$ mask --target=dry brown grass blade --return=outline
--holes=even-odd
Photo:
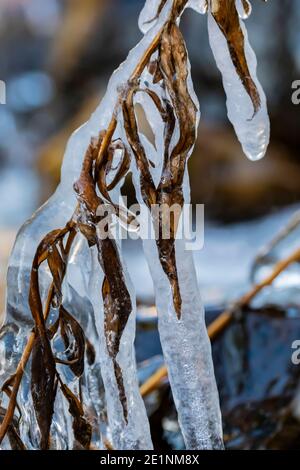
[[[17,397],[19,389],[23,376],[25,368],[31,355],[36,336],[34,331],[30,336],[14,375],[13,385],[9,402],[6,412],[0,427],[0,443],[1,443],[6,434],[13,419],[16,406],[17,406]],[[52,299],[54,291],[54,286],[52,285],[49,290],[48,296],[45,308],[44,314],[45,322],[48,317],[50,312]]]
[[[64,384],[59,375],[57,374],[58,381],[62,392],[69,405],[69,411],[73,418],[73,430],[75,439],[83,449],[89,450],[92,436],[92,428],[91,426],[84,416],[84,411],[81,403],[74,393],[70,390],[68,386]]]
[[[39,429],[41,434],[40,445],[41,450],[46,450],[49,448],[50,438],[50,430],[54,409],[54,403],[56,395],[57,385],[55,373],[56,369],[55,362],[51,348],[50,342],[47,336],[47,340],[39,335],[35,339],[32,351],[31,372],[31,393],[37,421]]]
[[[98,177],[97,169],[101,169],[103,165],[105,166],[106,153],[109,149],[109,143],[106,139],[108,133],[106,132],[95,142],[91,142],[84,158],[80,177],[74,186],[81,208],[78,213],[79,228],[88,241],[90,245],[96,244],[98,252],[98,259],[104,274],[104,280],[102,290],[102,296],[104,308],[104,319],[105,335],[108,352],[113,362],[113,364],[125,421],[127,421],[128,409],[126,396],[123,381],[122,372],[116,360],[118,354],[122,336],[132,310],[131,298],[126,285],[123,270],[116,243],[109,234],[109,227],[107,222],[104,228],[105,232],[98,235],[96,227],[97,223],[102,221],[103,217],[98,215],[98,209],[104,204],[102,199],[97,195],[96,188],[96,184]],[[100,223],[97,228],[100,230]],[[96,165],[96,172],[94,172]]]
[[[250,73],[244,49],[244,35],[240,26],[239,15],[236,6],[235,0],[210,0],[212,14],[219,27],[226,39],[232,61],[237,73],[241,80],[245,89],[249,96],[253,104],[254,109],[254,113],[257,113],[261,105],[261,101],[259,93],[255,83]]]

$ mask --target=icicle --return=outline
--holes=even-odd
[[[151,272],[155,287],[157,309],[159,314],[159,330],[164,356],[168,369],[169,378],[181,428],[187,449],[222,449],[222,431],[218,392],[216,387],[210,345],[205,324],[203,304],[202,304],[197,283],[192,254],[184,249],[185,241],[181,240],[176,245],[177,262],[179,267],[179,278],[182,300],[182,319],[178,321],[173,306],[173,302],[168,282],[158,260],[156,244],[150,241],[144,241],[144,249]]]
[[[232,0],[226,0],[228,9],[222,13],[224,5],[220,0],[213,0],[209,1],[208,27],[210,44],[218,67],[222,74],[224,87],[227,97],[227,104],[228,116],[233,125],[244,152],[250,160],[259,160],[265,155],[269,141],[270,133],[270,127],[266,103],[266,98],[262,88],[256,76],[257,61],[254,53],[249,43],[246,29],[243,22],[239,20],[238,13]],[[239,1],[239,11],[241,16],[245,17],[251,12],[245,7],[249,3],[244,1],[242,6]]]
[[[155,289],[155,300],[158,312],[160,337],[165,361],[167,365],[169,378],[181,428],[187,449],[223,449],[222,425],[218,393],[215,381],[210,344],[205,323],[204,310],[199,291],[192,252],[185,250],[185,240],[178,240],[176,244],[176,255],[179,277],[179,282],[182,299],[182,313],[181,320],[177,319],[169,282],[160,264],[155,240],[143,240],[144,252],[149,266]],[[135,185],[140,204],[144,205],[140,192],[139,175],[135,170],[134,175]],[[185,192],[187,202],[189,199],[189,187],[188,178],[186,174]]]
[[[185,240],[176,240],[176,256],[182,302],[181,321],[178,320],[174,306],[172,293],[169,281],[162,268],[155,240],[147,239],[143,241],[144,251],[150,270],[155,289],[155,300],[158,312],[160,337],[166,364],[181,428],[187,449],[222,449],[222,427],[218,393],[215,381],[210,345],[205,324],[204,311],[199,292],[192,252],[185,250]],[[139,94],[136,101],[143,106],[150,124],[155,134],[155,142],[159,155],[163,146],[163,137],[160,131],[162,127],[157,125],[159,118],[156,111],[145,95]],[[140,183],[140,175],[133,163],[132,167],[137,197],[140,204],[147,211],[142,197]],[[189,203],[190,198],[188,176],[187,171],[185,175],[184,192],[185,203]],[[162,165],[161,161],[151,172],[155,182],[161,174]],[[195,103],[198,103],[194,92],[189,89]],[[150,78],[145,73],[144,80]],[[198,112],[197,122],[200,120]]]
[[[162,261],[158,254],[157,241],[149,239],[143,239],[143,246],[155,288],[155,298],[159,320],[159,332],[165,360],[168,368],[169,378],[181,428],[187,449],[223,449],[222,427],[218,393],[215,380],[210,345],[205,324],[204,311],[199,292],[192,252],[185,250],[185,240],[176,240],[176,260],[181,301],[181,316],[178,320],[178,305],[175,309],[174,297],[168,277],[162,268]],[[162,131],[163,126],[157,124],[160,118],[153,104],[146,94],[138,94],[135,101],[142,105],[155,136],[155,144],[157,151],[157,155],[162,155],[165,143]],[[134,163],[132,168],[137,197],[139,202],[146,210],[141,185],[141,175]],[[188,62],[188,83],[189,93],[197,109],[196,122],[197,126],[200,118],[198,101],[194,92]],[[157,186],[162,173],[163,163],[161,158],[156,158],[158,164],[151,172],[153,180]],[[190,198],[189,179],[186,166],[183,191],[185,204],[189,204]],[[160,83],[151,85],[153,91],[162,102],[167,98]],[[170,145],[173,149],[180,137],[179,129],[177,124]],[[143,82],[151,83],[149,72],[145,71],[142,77]],[[191,1],[188,6],[196,6]],[[152,60],[157,60],[155,55]]]

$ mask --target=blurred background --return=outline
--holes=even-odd
[[[258,250],[282,228],[298,208],[300,199],[300,138],[299,129],[300,107],[291,104],[292,82],[300,78],[300,2],[289,0],[263,2],[252,0],[253,12],[247,23],[250,40],[258,59],[258,74],[268,98],[272,132],[271,142],[267,156],[257,164],[247,161],[226,117],[225,98],[219,73],[216,67],[208,44],[206,18],[189,9],[184,13],[182,28],[189,50],[195,87],[201,104],[202,118],[195,152],[189,163],[193,203],[205,203],[205,247],[196,256],[196,265],[203,297],[210,315],[211,306],[218,309],[247,289],[251,264]],[[18,228],[52,193],[59,182],[60,168],[65,146],[71,133],[89,117],[102,97],[111,74],[141,37],[136,22],[144,0],[0,0],[0,79],[7,83],[7,105],[0,105],[0,310],[4,304],[4,284],[8,257]],[[224,416],[231,415],[225,427],[229,435],[228,441],[234,448],[258,447],[270,432],[270,418],[275,428],[280,410],[289,402],[298,382],[299,370],[291,369],[289,359],[289,346],[300,327],[273,310],[260,317],[250,312],[246,324],[233,326],[213,349]],[[127,243],[126,256],[138,295],[141,336],[138,336],[137,353],[139,362],[147,361],[139,369],[142,381],[162,364],[161,350],[153,322],[154,317],[152,284],[139,245]],[[148,402],[158,448],[168,446],[180,448],[182,441],[170,399],[170,391],[166,383],[160,390],[160,398]],[[300,273],[297,266],[297,276],[293,273],[293,299],[289,298],[289,305],[295,306],[299,299]],[[288,427],[289,439],[299,439],[299,427],[291,423],[295,436]],[[271,447],[280,447],[276,439],[271,442]],[[260,353],[268,335],[267,349]],[[262,438],[257,431],[259,422]],[[285,413],[282,419],[291,419]]]

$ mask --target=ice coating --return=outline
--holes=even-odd
[[[227,98],[227,105],[228,117],[233,125],[238,138],[245,154],[250,160],[255,161],[264,157],[267,149],[270,137],[270,126],[265,95],[256,75],[257,63],[255,54],[249,43],[247,32],[244,23],[240,19],[240,24],[244,37],[245,49],[245,53],[250,73],[258,91],[260,98],[260,108],[255,112],[251,100],[244,87],[242,82],[237,73],[231,59],[227,42],[211,13],[212,12],[208,12],[208,28],[210,45],[218,67],[222,75],[223,83]]]
[[[178,320],[175,310],[169,281],[162,268],[155,240],[143,240],[144,252],[149,266],[155,289],[155,299],[158,312],[160,337],[173,395],[181,428],[187,449],[223,449],[223,443],[222,424],[218,393],[214,375],[210,344],[205,323],[204,310],[198,287],[192,251],[186,251],[185,240],[176,240],[176,256],[182,302],[181,320]],[[150,101],[143,95],[138,95],[136,101],[142,105],[155,136],[155,145],[159,156],[162,152],[164,142],[161,126],[157,124],[160,118]],[[197,108],[196,123],[198,127],[200,117],[199,104],[193,88],[189,64],[188,63],[189,74],[188,81],[189,93]],[[140,187],[140,176],[134,163],[132,168],[137,197],[140,204],[144,205]],[[184,198],[186,204],[190,202],[190,188],[188,175],[186,166],[184,181]],[[154,181],[158,182],[162,169],[161,159],[155,158],[158,164],[151,172]],[[171,142],[171,149],[179,138],[179,131],[177,127]],[[163,99],[162,90],[155,84],[152,89]],[[142,77],[143,82],[150,82],[150,78],[146,70]],[[189,2],[189,7],[197,4]]]
[[[28,305],[28,297],[29,281],[32,259],[38,243],[44,235],[53,229],[64,225],[70,217],[74,209],[74,199],[68,191],[64,192],[61,185],[56,193],[34,216],[30,221],[25,224],[19,233],[9,262],[8,279],[6,321],[1,331],[1,343],[4,348],[5,360],[0,371],[0,379],[1,385],[15,370],[32,329],[33,324]],[[64,304],[67,309],[70,304],[70,310],[85,329],[86,335],[93,344],[97,344],[97,334],[93,325],[93,311],[90,304],[87,300],[84,283],[78,293],[76,289],[79,277],[77,272],[82,269],[82,260],[79,255],[72,262],[73,254],[70,255],[70,272],[67,273],[62,290],[66,292]],[[22,411],[22,418],[20,424],[20,436],[27,449],[38,449],[39,439],[32,400],[30,392],[30,360],[20,387],[18,402]],[[101,439],[99,434],[100,426],[100,414],[103,409],[102,397],[103,393],[103,386],[99,367],[95,364],[91,366],[86,364],[85,373],[82,379],[82,391],[87,408],[99,422],[99,429],[95,429],[93,440],[93,444],[102,447]],[[72,433],[72,420],[68,411],[68,405],[60,394],[55,403],[55,413],[51,429],[51,449],[72,449],[74,445],[74,439]],[[42,292],[44,299],[50,284],[51,278],[47,268],[43,268],[40,272],[40,282],[43,287]],[[66,375],[62,366],[59,371],[71,390],[75,385],[74,376]],[[85,250],[84,255],[86,269],[85,276],[88,272],[88,258]],[[55,309],[51,310],[50,319],[55,316]],[[78,254],[81,250],[77,249],[78,241],[74,247]],[[77,134],[71,142],[77,143]],[[0,448],[7,447],[4,440]],[[74,265],[81,262],[78,267]]]
[[[189,0],[187,7],[191,8],[197,12],[201,14],[205,14],[207,11],[207,0]]]
[[[146,0],[145,4],[140,14],[138,24],[141,31],[145,34],[153,25],[157,19],[157,13],[159,9],[163,2],[163,0]],[[187,3],[186,8],[190,8],[197,12],[204,15],[207,11],[207,0],[189,0]]]
[[[119,450],[150,450],[153,448],[150,434],[150,430],[145,408],[139,390],[137,376],[134,345],[136,314],[134,289],[127,274],[127,286],[130,291],[134,309],[130,317],[121,341],[120,351],[117,358],[119,364],[123,372],[123,378],[128,404],[128,424],[125,423],[121,406],[117,384],[113,372],[113,367],[112,360],[108,353],[105,342],[103,309],[99,307],[99,295],[103,280],[103,275],[100,269],[98,259],[98,255],[96,251],[93,252],[93,265],[92,276],[90,282],[91,301],[97,314],[96,318],[97,328],[100,338],[100,360],[101,368],[106,394],[106,398],[110,437],[113,447]]]
[[[251,14],[252,10],[252,6],[249,0],[236,0],[236,5],[240,18],[245,19],[247,19]]]
[[[153,26],[153,25],[156,20],[156,16],[161,0],[146,0],[145,4],[142,10],[141,11],[138,22],[139,27],[142,32],[142,33],[146,34]]]
[[[141,57],[165,22],[173,1],[168,0],[156,24],[130,53],[127,59],[112,76],[106,93],[100,105],[87,123],[82,126],[72,135],[66,149],[62,167],[61,182],[55,194],[24,225],[19,232],[9,261],[6,317],[5,324],[1,330],[1,342],[5,359],[1,361],[0,379],[2,384],[14,371],[19,361],[32,328],[33,323],[28,304],[29,282],[31,267],[36,248],[41,239],[51,230],[63,227],[71,217],[76,206],[76,200],[72,185],[80,173],[83,157],[92,137],[98,135],[99,131],[108,127],[121,88],[125,86]],[[133,375],[124,380],[129,383],[127,400],[131,407],[130,418],[136,425],[127,427],[133,432],[129,435],[122,416],[116,418],[115,410],[109,405],[108,409],[112,416],[108,416],[111,435],[117,437],[119,432],[118,444],[123,448],[128,448],[128,441],[133,448],[152,448],[149,426],[143,404],[139,395],[138,383],[135,373],[134,361],[127,371]],[[20,389],[21,407],[24,412],[24,416],[21,422],[21,437],[28,448],[36,448],[38,436],[31,437],[36,427],[31,399],[28,390],[28,380],[23,380]],[[101,298],[101,290],[93,293],[89,291],[85,297],[92,298],[96,311],[92,310],[95,319],[91,323],[97,325],[97,333],[90,340],[95,340],[98,358],[104,347],[99,338],[103,338],[103,325],[98,325],[103,309]],[[55,413],[52,428],[60,431],[51,437],[58,448],[72,448],[69,436],[66,442],[63,432],[66,428],[65,415],[61,413]],[[44,301],[51,280],[47,268],[40,270],[40,282],[43,287],[41,294]],[[104,362],[100,365],[104,368],[101,372],[108,395],[111,391],[110,382],[114,381],[112,370],[105,369],[108,364]],[[134,330],[131,319],[124,334],[128,344],[132,344],[134,339]],[[101,376],[96,369],[96,377],[87,377],[86,382],[101,382]],[[130,347],[125,358],[120,357],[121,364],[133,356]],[[7,439],[3,439],[2,448],[7,445]],[[101,402],[100,390],[96,402]],[[99,267],[92,266],[99,274]],[[116,410],[121,413],[120,406]],[[82,262],[81,270],[85,269]],[[67,429],[72,429],[68,423]],[[141,438],[141,428],[144,434]],[[78,264],[76,269],[80,271]],[[91,400],[95,400],[95,394]]]
[[[168,367],[169,378],[181,428],[187,449],[222,449],[222,428],[218,392],[215,382],[210,345],[204,319],[204,311],[199,292],[191,252],[186,252],[184,248],[184,241],[180,240],[176,247],[177,261],[180,268],[179,272],[181,292],[183,304],[181,321],[177,321],[170,292],[166,296],[166,292],[170,291],[165,275],[162,271],[157,255],[156,245],[150,241],[144,241],[144,249],[154,282],[157,306],[159,314],[159,330],[165,361]]]

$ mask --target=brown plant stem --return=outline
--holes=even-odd
[[[24,371],[30,357],[36,337],[36,333],[33,331],[30,335],[28,341],[14,375],[13,385],[8,406],[5,416],[0,427],[0,443],[1,443],[6,434],[11,423],[14,415],[15,409],[17,405],[17,397],[19,389],[23,376]],[[52,283],[49,290],[45,307],[44,317],[46,322],[49,315],[54,292],[54,284]]]
[[[266,287],[271,285],[276,278],[291,264],[300,260],[300,248],[294,251],[287,257],[277,263],[274,268],[271,274],[268,276],[261,282],[251,288],[249,292],[244,295],[237,301],[233,305],[230,309],[226,310],[220,315],[209,325],[207,329],[210,340],[215,340],[217,336],[223,332],[229,325],[234,318],[234,314],[237,310],[247,306],[255,297],[258,293]],[[140,388],[141,395],[144,397],[148,395],[158,388],[162,380],[168,376],[167,366],[163,366],[157,370]]]

